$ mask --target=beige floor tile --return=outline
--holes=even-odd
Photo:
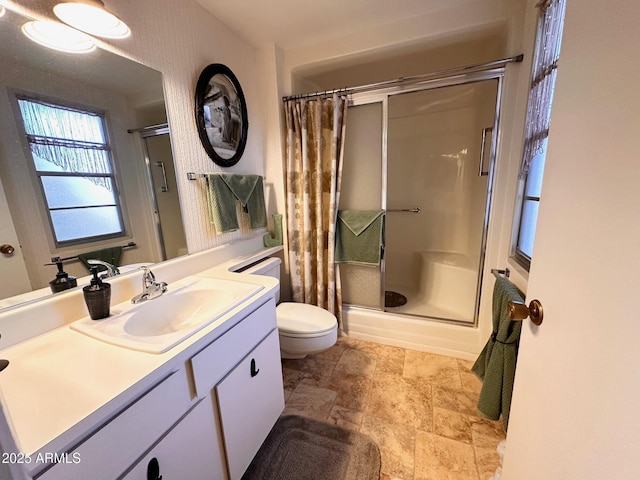
[[[447,438],[465,443],[472,443],[472,435],[471,424],[469,420],[468,415],[455,412],[441,408],[435,406],[434,411],[434,426],[433,433]]]
[[[336,392],[336,405],[348,408],[355,411],[363,411],[372,383],[370,378],[357,375],[349,375],[335,370],[326,387]]]
[[[283,361],[283,367],[289,370],[300,372],[304,374],[300,379],[301,382],[311,386],[324,387],[326,386],[336,365],[336,362],[324,359],[325,358],[310,355],[304,359],[289,360]]]
[[[335,366],[335,372],[349,375],[369,377],[373,376],[376,368],[376,361],[375,357],[372,353],[350,348],[352,349],[346,349]]]
[[[499,442],[506,437],[501,421],[494,421],[474,416],[469,416],[473,440],[474,444],[481,447],[495,448]]]
[[[462,385],[462,389],[473,392],[479,395],[482,387],[482,383],[476,376],[476,375],[470,372],[461,370],[460,374]]]
[[[360,432],[370,436],[378,445],[381,453],[381,473],[389,478],[395,478],[405,480],[412,480],[414,468],[415,429],[401,425],[393,424],[384,420],[369,415],[365,415],[362,424],[360,428]]]
[[[326,421],[328,418],[336,398],[336,393],[331,390],[300,384],[291,394],[285,404],[284,414],[295,414],[307,416],[319,420]]]
[[[433,398],[434,406],[443,408],[461,413],[465,413],[469,415],[477,415],[477,405],[478,397],[475,393],[463,390],[446,388],[439,386],[433,386]]]
[[[376,372],[392,373],[402,375],[404,367],[405,357],[406,350],[402,348],[370,342],[362,342],[357,347],[358,350],[371,354],[376,359]]]
[[[380,480],[406,480],[404,479],[399,478],[401,477],[392,476],[386,473],[381,473],[380,478]]]
[[[284,392],[284,399],[285,403],[286,403],[293,391],[285,389]]]
[[[431,385],[420,379],[405,378],[398,375],[379,373],[372,380],[372,384],[365,407],[365,412],[393,423],[405,425],[427,431],[433,431],[433,408],[431,394]]]
[[[496,470],[500,465],[500,461],[499,456],[496,450],[492,448],[474,446],[477,469],[480,480],[488,480],[492,477]]]
[[[362,422],[363,416],[362,412],[352,410],[335,404],[329,415],[328,422],[339,426],[353,430],[358,431]]]
[[[432,434],[418,431],[416,435],[415,462],[415,480],[478,480],[478,476],[475,461],[475,454],[472,446]]]
[[[335,346],[325,351],[300,360],[283,360],[283,371],[286,405],[284,412],[305,415],[370,435],[380,447],[382,459],[381,480],[447,479],[456,480],[489,480],[500,462],[495,447],[505,436],[501,422],[494,422],[480,417],[476,406],[481,383],[470,370],[474,362],[420,352],[340,336]]]
[[[304,373],[290,368],[283,367],[283,381],[284,389],[293,391],[298,385],[304,376]]]
[[[465,371],[470,372],[473,365],[474,365],[475,361],[471,360],[457,359],[458,364],[461,371]]]
[[[422,352],[407,350],[405,354],[405,363],[403,376],[411,378],[421,378],[431,383],[449,388],[459,389],[462,387],[457,359],[454,358]]]

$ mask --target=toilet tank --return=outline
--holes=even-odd
[[[252,265],[245,269],[241,270],[242,273],[247,273],[251,274],[269,276],[275,278],[280,282],[280,270],[281,260],[276,257],[267,257],[261,261]],[[276,303],[279,303],[280,297],[280,290],[278,286],[275,296]]]

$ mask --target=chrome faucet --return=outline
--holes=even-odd
[[[87,259],[87,263],[91,265],[100,265],[106,267],[106,272],[101,274],[100,277],[101,279],[113,277],[120,274],[118,267],[107,262],[96,259]]]
[[[165,293],[167,289],[167,282],[157,282],[153,273],[147,266],[143,266],[142,285],[143,290],[142,293],[132,298],[131,302],[135,304],[158,297]]]

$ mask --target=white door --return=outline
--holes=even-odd
[[[0,253],[0,299],[9,297],[32,290],[28,276],[24,260],[10,212],[8,203],[0,180],[0,245],[11,245],[14,250],[12,254],[4,254]],[[0,302],[0,309],[4,305]]]
[[[609,480],[640,479],[640,190],[640,3],[636,0],[605,2],[598,0],[569,0],[555,97],[535,248],[526,301],[538,298],[544,306],[544,323],[536,328],[527,319],[521,340],[502,480]]]

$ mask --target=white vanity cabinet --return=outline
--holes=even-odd
[[[196,389],[199,396],[208,395],[211,391],[217,400],[230,480],[239,480],[285,407],[278,333],[275,320],[275,303],[272,298],[222,337],[192,358],[192,367]]]
[[[231,328],[207,344],[205,336],[201,350],[169,360],[166,366],[174,367],[152,388],[135,396],[136,400],[112,411],[117,412],[105,424],[75,441],[76,446],[63,455],[67,460],[39,470],[33,478],[40,480],[111,480],[115,479],[138,480],[180,479],[199,480],[236,480],[241,477],[284,408],[284,401],[278,332],[276,327],[274,298],[270,298],[264,303],[247,306],[248,314]]]
[[[247,468],[284,408],[284,397],[282,383],[282,373],[279,358],[279,344],[278,331],[274,330],[242,361],[234,369],[216,388],[227,458],[229,473],[232,480],[239,479]]]
[[[186,479],[195,480],[199,479],[222,480],[227,479],[224,464],[223,448],[219,440],[211,398],[205,398],[198,403],[167,435],[124,476],[122,480],[174,480]]]
[[[42,475],[37,480],[69,480],[74,479],[111,480],[118,477],[128,468],[155,442],[184,415],[192,403],[189,394],[186,372],[182,369],[174,373],[121,412],[96,432],[81,440],[78,446],[68,453],[59,455],[59,461]]]

